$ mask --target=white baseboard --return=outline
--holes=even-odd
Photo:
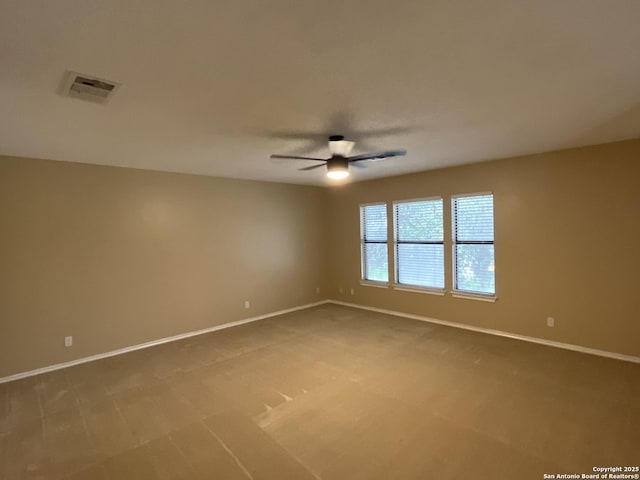
[[[502,331],[442,320],[390,310],[335,300],[329,300],[326,302],[386,314],[408,318],[421,321],[443,325],[483,333],[539,344],[604,357],[635,363],[640,363],[640,357],[601,350],[570,344],[521,335]]]
[[[52,365],[3,377],[0,377],[0,384],[33,376],[69,367],[102,359],[158,345],[208,333],[245,324],[268,318],[324,304],[329,301],[326,300],[321,301],[265,314],[236,321],[213,326],[208,328],[167,337],[135,345],[66,362]]]

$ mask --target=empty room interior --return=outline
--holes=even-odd
[[[155,1],[0,1],[0,480],[259,480],[640,478],[640,3],[636,0],[351,1],[347,2]]]

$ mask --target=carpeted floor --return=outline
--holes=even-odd
[[[18,381],[0,385],[0,479],[142,480],[147,479],[326,479],[542,479],[544,473],[592,473],[593,467],[639,465],[640,453],[640,365],[628,363],[334,305],[327,305]]]

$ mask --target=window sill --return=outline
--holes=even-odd
[[[385,289],[389,287],[389,283],[383,282],[378,282],[365,280],[361,280],[360,283],[361,286],[365,286],[379,288],[385,288]]]
[[[393,290],[401,291],[419,293],[434,295],[439,296],[445,296],[445,290],[433,289],[424,287],[424,288],[416,286],[393,285]]]
[[[497,301],[497,297],[494,295],[488,295],[468,293],[466,292],[452,291],[450,293],[452,297],[487,302],[494,303]]]

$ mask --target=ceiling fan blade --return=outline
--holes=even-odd
[[[357,162],[349,165],[355,167],[353,168],[363,169],[367,168],[367,165],[364,163],[359,163]]]
[[[377,159],[382,159],[406,155],[407,151],[405,150],[393,150],[391,151],[381,152],[369,154],[365,154],[352,157],[348,158],[348,163]]]
[[[302,168],[298,169],[300,171],[306,171],[315,169],[323,167],[326,165],[326,161],[325,163],[320,164]]]
[[[284,155],[281,155],[274,154],[269,157],[272,159],[287,159],[300,160],[321,161],[325,163],[326,159],[310,157]]]

